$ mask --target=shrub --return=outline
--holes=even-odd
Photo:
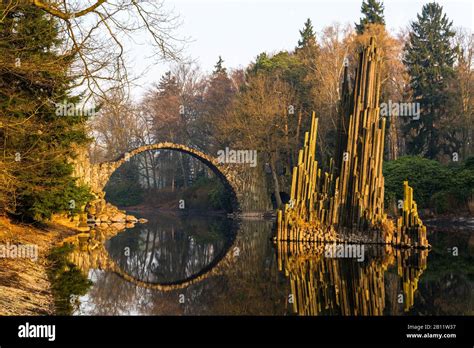
[[[404,156],[395,161],[385,162],[383,170],[385,179],[385,202],[387,206],[394,200],[403,199],[403,181],[407,179],[410,185],[414,190],[414,198],[420,208],[429,208],[439,213],[452,212],[467,208],[467,203],[472,196],[474,189],[474,159],[471,158],[462,163],[445,166],[436,161],[414,156]]]

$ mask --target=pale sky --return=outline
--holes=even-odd
[[[182,24],[176,32],[176,36],[189,38],[191,41],[186,45],[185,54],[198,62],[204,72],[211,72],[220,54],[224,60],[224,65],[229,69],[247,66],[261,52],[276,52],[282,50],[293,50],[299,38],[299,32],[307,18],[311,18],[315,31],[319,32],[323,27],[337,22],[344,24],[358,22],[361,15],[360,10],[362,0],[164,0],[165,8],[179,16]],[[141,86],[133,91],[133,95],[138,96],[152,83],[158,81],[163,73],[169,69],[169,64],[165,62],[155,64],[148,58],[151,54],[151,47],[146,45],[129,47],[133,72],[138,74],[146,66],[152,66],[140,81]],[[385,18],[388,29],[396,33],[400,28],[408,26],[411,21],[415,20],[423,5],[430,1],[410,0],[385,0]],[[437,0],[455,27],[463,27],[472,30],[474,19],[474,2],[470,0]]]

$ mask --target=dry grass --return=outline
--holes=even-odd
[[[0,258],[0,315],[43,315],[54,314],[54,304],[47,273],[48,262],[46,258],[51,247],[66,237],[77,233],[73,224],[69,223],[64,219],[58,219],[42,228],[24,224],[15,224],[6,218],[0,216],[0,244],[37,244],[39,256],[36,261],[24,258]]]

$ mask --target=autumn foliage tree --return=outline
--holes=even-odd
[[[278,206],[283,203],[279,193],[283,187],[280,183],[279,175],[285,174],[290,153],[294,147],[295,141],[295,123],[291,120],[295,117],[288,113],[288,107],[294,98],[294,93],[289,83],[281,79],[269,76],[263,72],[257,72],[249,76],[244,87],[237,98],[233,112],[219,122],[219,127],[223,133],[227,135],[229,142],[233,147],[257,151],[268,164],[272,177],[274,197]]]

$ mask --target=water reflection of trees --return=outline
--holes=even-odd
[[[150,219],[149,223],[124,232],[109,241],[107,248],[111,256],[123,271],[137,279],[150,283],[173,283],[188,279],[201,272],[219,260],[227,251],[228,247],[232,244],[235,232],[229,219],[215,217],[211,219],[206,219],[189,216],[183,219],[179,219],[160,215],[160,219]]]
[[[410,309],[409,314],[414,315],[474,315],[474,235],[471,230],[463,225],[450,224],[446,225],[430,226],[431,230],[436,231],[430,235],[430,242],[433,246],[428,258],[428,267],[423,276],[423,281],[419,284],[414,307]],[[456,255],[452,254],[456,246]]]
[[[359,263],[352,259],[336,259],[326,258],[321,250],[312,254],[292,253],[282,253],[280,248],[277,256],[270,240],[272,233],[272,223],[267,221],[243,221],[229,252],[236,256],[226,267],[199,282],[179,290],[165,292],[140,287],[127,281],[111,272],[96,270],[107,269],[108,260],[94,245],[80,248],[72,253],[74,263],[89,274],[94,284],[87,296],[81,298],[80,314],[103,315],[114,314],[175,315],[244,315],[342,315],[467,314],[472,313],[472,259],[468,249],[469,235],[464,239],[458,234],[447,240],[431,237],[430,241],[435,245],[427,260],[427,251],[399,250],[388,247],[366,245],[365,260]],[[131,265],[137,265],[137,270],[149,265],[150,258],[145,258],[147,241],[153,245],[153,233],[143,230],[134,235],[120,234],[125,241],[119,243],[116,251],[109,249],[116,262],[120,261],[123,245],[126,244],[143,252],[134,254],[137,260],[129,261]],[[459,246],[459,258],[447,257],[447,247]],[[208,261],[206,254],[202,254],[202,265]],[[180,295],[184,295],[184,303],[180,303]],[[293,301],[289,301],[289,294],[294,294]],[[147,276],[146,269],[142,275]],[[104,239],[97,235],[98,240]]]
[[[268,315],[286,312],[288,290],[286,279],[278,272],[274,250],[270,239],[272,231],[272,223],[267,221],[243,221],[240,226],[236,239],[230,250],[235,261],[220,274],[212,276],[200,282],[180,290],[165,292],[143,288],[128,282],[113,273],[91,270],[90,275],[93,280],[94,285],[88,295],[82,299],[82,303],[79,313],[94,315],[144,314],[149,315],[209,315],[213,314],[230,315],[248,314],[253,315]],[[91,266],[105,262],[94,262],[81,260],[77,258],[93,259],[98,260],[93,256],[94,251],[89,250],[88,252],[76,253],[76,262]],[[133,261],[139,265],[143,266],[143,255],[139,261]],[[180,295],[184,295],[184,303],[180,303]],[[109,245],[110,254],[114,253]],[[146,234],[142,239],[146,242]],[[119,258],[114,260],[119,263]]]
[[[314,244],[312,252],[283,252],[287,247],[280,245],[278,256],[280,268],[290,280],[291,293],[293,297],[292,312],[302,315],[367,315],[400,314],[400,307],[395,305],[400,300],[405,312],[413,306],[415,293],[418,287],[418,281],[426,266],[427,250],[400,250],[387,246],[365,245],[364,262],[359,262],[355,259],[339,258],[326,258],[324,252],[324,244]],[[399,285],[393,286],[394,277],[389,277],[386,282],[387,270],[396,263],[397,267]],[[391,306],[387,307],[385,302],[391,302]],[[389,290],[388,297],[385,290]]]

